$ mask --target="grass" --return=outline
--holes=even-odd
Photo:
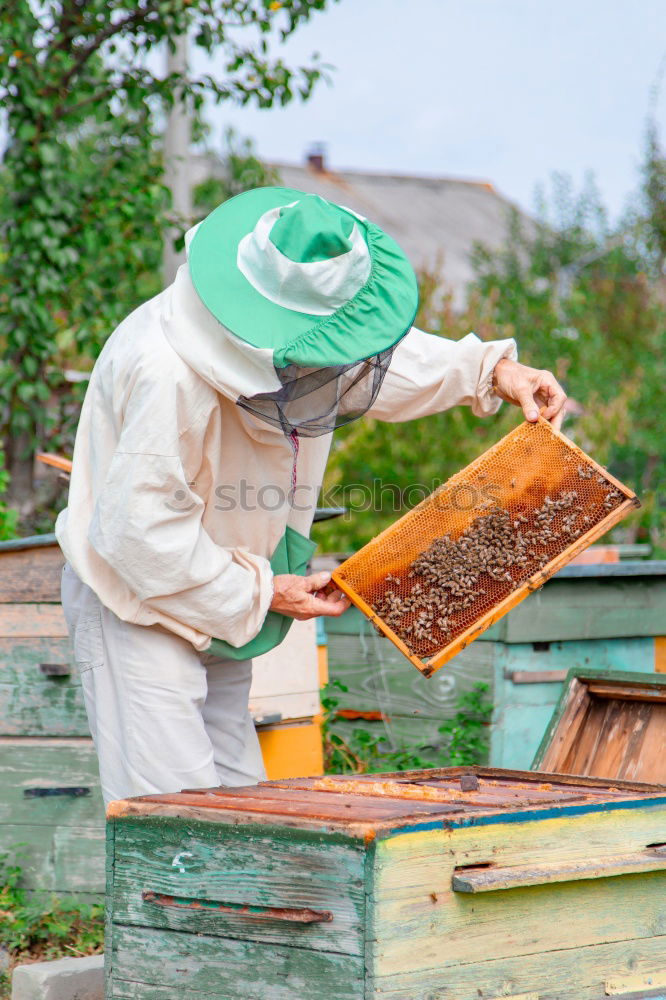
[[[16,964],[70,957],[80,957],[102,952],[104,941],[104,908],[102,904],[82,903],[75,899],[43,894],[31,895],[22,887],[23,873],[20,863],[20,848],[13,856],[0,854],[0,945],[10,953],[10,974],[0,972],[0,1000],[9,1000],[11,993],[11,971]]]
[[[471,691],[462,694],[457,701],[455,715],[437,728],[442,741],[433,760],[422,755],[423,747],[404,745],[397,748],[388,748],[383,727],[376,728],[372,732],[362,725],[354,727],[350,736],[344,738],[336,730],[336,723],[340,718],[337,712],[340,704],[340,696],[349,690],[339,680],[333,680],[322,691],[324,756],[326,774],[350,773],[354,774],[410,770],[462,765],[479,765],[485,763],[488,754],[489,730],[493,706],[487,698],[489,687],[486,683],[477,683]]]

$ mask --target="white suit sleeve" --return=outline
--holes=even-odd
[[[214,542],[203,526],[204,503],[193,489],[185,468],[197,470],[206,429],[206,417],[193,437],[198,447],[192,448],[192,433],[183,446],[176,424],[178,386],[149,386],[133,392],[126,411],[121,436],[96,503],[88,534],[89,542],[142,603],[134,621],[151,625],[155,611],[188,625],[207,636],[214,636],[240,647],[259,632],[272,599],[272,574],[268,560],[240,547],[222,547]],[[183,447],[188,456],[168,452],[170,446],[176,451]]]
[[[367,415],[383,421],[397,422],[410,420],[440,412],[457,405],[469,405],[477,416],[491,415],[499,409],[501,401],[492,391],[491,380],[494,367],[502,358],[517,359],[516,341],[510,339],[484,342],[471,333],[459,341],[453,341],[413,328],[397,346],[378,396]]]

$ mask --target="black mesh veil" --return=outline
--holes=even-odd
[[[332,432],[335,428],[359,418],[372,406],[378,394],[392,358],[396,344],[389,349],[362,361],[342,366],[308,369],[293,365],[274,369],[282,385],[279,390],[250,397],[240,396],[236,403],[257,417],[282,429],[288,437],[295,432],[300,436],[313,437]]]

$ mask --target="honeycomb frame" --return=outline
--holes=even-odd
[[[332,574],[332,581],[383,635],[387,636],[425,677],[431,675],[640,504],[635,494],[541,416],[536,423],[522,423],[341,564]],[[404,584],[405,576],[414,577],[413,566],[433,543],[446,538],[454,546],[478,530],[490,514],[503,519],[523,545],[519,530],[535,535],[535,523],[554,540],[536,542],[530,552],[541,546],[545,550],[534,558],[527,557],[522,568],[505,567],[506,584],[491,580],[491,598],[483,587],[475,592],[471,612],[460,611],[458,624],[449,640],[442,631],[438,647],[427,656],[417,641],[406,640],[372,604],[386,604],[387,582],[412,596],[415,584]],[[568,544],[562,534],[572,530],[572,522],[575,528]],[[583,492],[583,502],[570,511]],[[570,512],[559,516],[563,503]],[[548,504],[558,510],[550,517]],[[503,503],[496,494],[503,493]],[[437,645],[431,637],[426,642]]]

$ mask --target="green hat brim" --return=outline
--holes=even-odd
[[[303,192],[288,188],[268,187],[245,192],[223,203],[200,224],[190,244],[189,269],[197,294],[214,317],[238,337],[254,347],[271,350],[275,367],[280,368],[292,364],[304,367],[326,367],[350,364],[376,355],[397,343],[412,326],[418,306],[418,288],[413,269],[400,247],[378,227],[349,213],[363,232],[370,252],[371,264],[370,276],[361,289],[335,313],[322,317],[295,311],[272,302],[255,289],[238,268],[238,245],[267,211],[293,203],[304,196]]]

